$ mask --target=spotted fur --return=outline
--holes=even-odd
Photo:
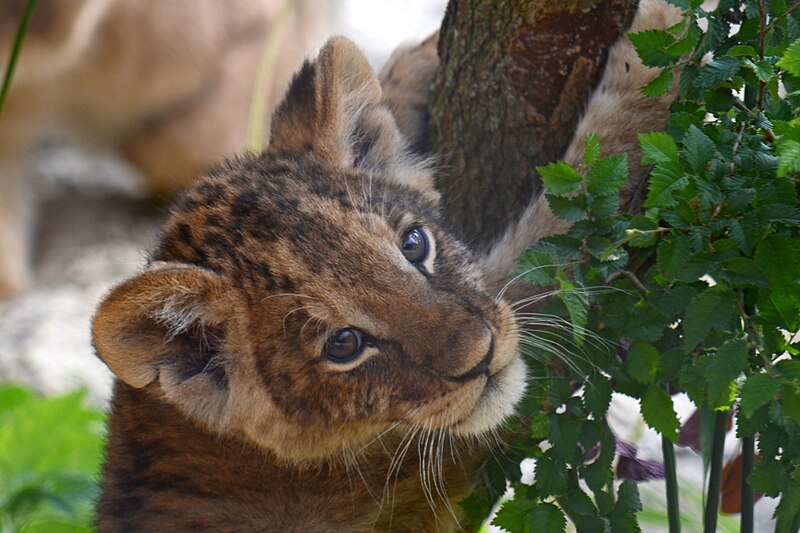
[[[487,291],[474,256],[448,232],[427,165],[410,154],[366,60],[348,40],[332,40],[316,60],[303,66],[274,116],[271,149],[260,155],[228,160],[202,178],[175,204],[146,271],[114,289],[101,305],[94,322],[94,341],[99,354],[119,378],[112,411],[104,493],[99,508],[100,530],[217,528],[240,530],[364,531],[452,529],[458,514],[456,502],[467,494],[477,465],[486,457],[484,441],[510,413],[524,390],[525,369],[517,355],[517,327],[509,306]],[[331,335],[345,327],[359,328],[369,340],[360,358],[341,364],[323,356]],[[411,264],[400,251],[405,233],[417,227],[427,235],[432,259],[424,269]]]
[[[516,350],[520,333],[510,306],[495,295],[507,278],[524,238],[530,242],[559,227],[551,212],[540,209],[539,230],[520,228],[483,257],[475,256],[448,231],[428,166],[413,156],[392,115],[399,107],[412,85],[396,87],[384,93],[363,55],[346,39],[329,41],[316,60],[302,67],[274,116],[270,148],[261,155],[228,160],[197,182],[174,207],[146,270],[113,290],[99,307],[92,330],[97,352],[117,376],[102,497],[97,511],[100,531],[156,530],[307,531],[455,531],[459,516],[457,502],[467,494],[499,428],[523,394],[526,371]],[[338,363],[325,356],[327,343],[344,328],[358,328],[368,340],[361,356]],[[422,267],[408,261],[401,250],[405,234],[417,227],[428,237],[431,257]],[[413,109],[399,122],[416,146],[420,132]],[[396,58],[383,79],[401,78],[409,63]],[[613,72],[628,55],[611,53],[609,69]],[[631,101],[629,92],[621,91],[609,102]],[[584,126],[599,112],[590,102]],[[635,92],[645,79],[628,81]]]

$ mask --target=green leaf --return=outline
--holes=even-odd
[[[551,285],[555,283],[557,274],[556,275],[558,262],[554,256],[557,256],[557,251],[552,244],[544,242],[539,242],[528,250],[520,259],[518,268],[516,274],[527,283],[534,285]]]
[[[762,61],[754,62],[749,59],[745,59],[742,64],[754,72],[759,80],[763,82],[769,81],[775,74],[772,64],[768,61]]]
[[[562,276],[559,280],[560,282],[560,290],[558,295],[565,305],[569,314],[571,323],[573,326],[573,337],[577,346],[583,346],[584,328],[587,324],[589,303],[588,297],[585,291],[576,288],[572,283]]]
[[[536,461],[535,472],[535,485],[537,489],[543,496],[556,495],[562,494],[566,491],[568,483],[568,473],[563,463],[555,459],[551,448],[540,458]]]
[[[535,167],[545,186],[550,193],[562,195],[567,194],[576,190],[583,179],[574,169],[562,161],[557,161],[544,166]]]
[[[785,70],[794,76],[800,77],[800,39],[797,39],[788,47],[781,58],[777,63],[777,66]]]
[[[777,174],[780,177],[790,173],[795,173],[800,172],[800,142],[789,139],[777,142],[776,150],[779,158]]]
[[[694,125],[690,125],[686,135],[683,140],[684,148],[684,155],[687,161],[694,172],[700,175],[704,173],[709,162],[716,154],[716,149],[713,141],[704,133]]]
[[[652,80],[642,87],[641,91],[645,95],[652,98],[664,95],[673,87],[673,72],[671,68],[665,68]]]
[[[610,404],[612,393],[612,386],[609,380],[601,376],[597,376],[586,384],[583,396],[583,401],[587,410],[591,412],[595,419],[601,419],[607,411]]]
[[[529,524],[529,517],[533,509],[533,502],[524,498],[519,494],[512,499],[504,502],[502,506],[492,521],[492,525],[497,526],[511,533],[526,533],[530,531]]]
[[[635,482],[628,480],[624,480],[620,485],[617,494],[617,502],[615,506],[615,512],[630,513],[637,512],[642,510],[642,504],[639,495],[638,487]]]
[[[800,225],[800,209],[796,207],[791,206],[781,203],[762,205],[758,210],[759,218],[769,222],[778,222],[794,226]]]
[[[728,50],[727,54],[733,57],[754,57],[757,55],[757,51],[752,46],[744,45],[737,45],[732,47]]]
[[[590,133],[585,140],[584,157],[584,164],[588,167],[592,167],[600,156],[600,144],[599,139],[596,133]]]
[[[673,442],[677,441],[677,434],[680,424],[671,399],[664,389],[659,385],[651,385],[641,399],[641,412],[646,424]]]
[[[732,321],[738,316],[735,293],[721,286],[715,286],[707,289],[695,298],[689,305],[685,316],[682,322],[684,337],[684,350],[690,351],[706,338],[711,329],[727,329]]]
[[[586,217],[586,211],[583,202],[584,198],[580,196],[571,197],[559,196],[551,194],[545,194],[550,210],[559,218],[569,222],[573,222],[581,220]]]
[[[741,397],[739,406],[746,417],[751,418],[758,408],[774,400],[782,383],[768,374],[754,374],[746,379],[742,388]]]
[[[763,270],[756,261],[745,257],[738,257],[725,264],[725,268],[720,274],[720,278],[730,282],[736,286],[741,285],[749,285],[761,287],[766,287],[770,284]]]
[[[654,133],[640,134],[638,136],[643,153],[642,164],[659,163],[665,163],[678,161],[679,157],[678,148],[671,136],[664,132],[652,132]]]
[[[530,436],[534,439],[544,439],[550,434],[550,425],[549,418],[544,412],[539,412],[531,419],[530,426]]]
[[[700,68],[695,79],[695,85],[701,89],[707,89],[718,85],[722,82],[731,79],[739,70],[741,63],[737,58],[723,56],[723,57],[717,58]]]
[[[599,197],[604,197],[618,194],[619,191],[625,183],[628,173],[627,154],[621,154],[613,156],[606,157],[599,160],[591,169],[587,175],[587,191],[592,195]]]
[[[677,63],[678,58],[664,51],[675,42],[674,38],[666,31],[653,29],[635,33],[629,33],[628,36],[635,48],[639,56],[644,64],[651,67],[666,67],[671,66]]]
[[[708,355],[709,362],[705,369],[705,376],[707,380],[707,394],[710,406],[714,409],[727,408],[731,407],[735,399],[736,388],[734,381],[748,368],[748,343],[739,339],[728,340],[712,354]]]
[[[659,364],[660,356],[655,347],[649,344],[640,342],[635,342],[630,347],[628,351],[628,358],[625,365],[626,370],[631,377],[638,382],[644,384],[648,384],[653,383],[659,369]]]
[[[550,503],[539,503],[534,508],[530,516],[530,531],[538,533],[562,533],[566,531],[566,519],[562,511],[557,507]]]
[[[755,489],[770,497],[777,497],[780,493],[780,482],[783,476],[781,465],[778,461],[769,462],[763,461],[756,465],[752,473],[748,479],[749,484]]]
[[[675,280],[691,254],[689,240],[684,234],[675,234],[670,238],[662,239],[657,249],[657,266],[660,273],[668,280]]]
[[[671,161],[657,165],[652,171],[649,184],[649,189],[646,200],[643,205],[647,208],[658,207],[672,207],[677,203],[673,197],[673,193],[683,190],[689,183],[689,179],[684,173],[682,166],[676,161]]]

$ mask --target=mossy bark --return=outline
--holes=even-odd
[[[447,202],[447,214],[467,241],[477,247],[487,244],[501,233],[519,214],[541,187],[534,167],[560,158],[564,154],[588,97],[601,76],[609,48],[627,28],[635,12],[637,0],[450,0],[441,29],[439,44],[440,66],[432,89],[430,139],[442,170],[439,186]]]

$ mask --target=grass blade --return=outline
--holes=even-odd
[[[18,27],[14,42],[9,58],[2,86],[0,90],[0,116],[1,116],[10,87],[14,72],[21,48],[37,0],[28,0]]]

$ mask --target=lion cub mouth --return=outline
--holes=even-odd
[[[482,390],[471,411],[462,419],[449,428],[456,435],[466,437],[480,436],[495,429],[505,420],[513,415],[516,406],[524,396],[527,370],[520,356],[515,356],[507,365],[494,373],[490,373],[486,370],[480,373],[486,376],[486,380]]]

